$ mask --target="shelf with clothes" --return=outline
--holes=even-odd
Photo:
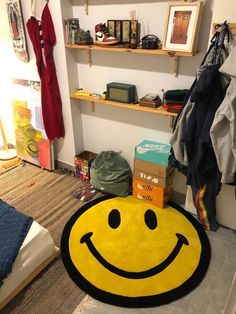
[[[109,106],[119,107],[120,108],[133,110],[145,112],[167,116],[169,117],[170,121],[169,126],[172,127],[174,122],[174,118],[178,115],[176,114],[178,113],[168,112],[161,107],[155,108],[145,107],[138,104],[130,104],[107,100],[101,99],[96,98],[92,96],[78,96],[74,94],[76,93],[72,93],[70,98],[77,100],[83,100],[91,103],[92,105],[92,110],[94,113],[94,103]]]

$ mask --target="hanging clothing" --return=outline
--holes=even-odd
[[[224,22],[224,30],[220,33],[215,33],[213,37],[208,51],[202,63],[197,72],[196,78],[191,88],[191,92],[190,96],[177,120],[172,137],[170,141],[173,153],[172,159],[175,163],[179,171],[183,173],[182,168],[186,170],[187,184],[191,185],[194,204],[197,210],[198,218],[205,229],[212,230],[216,230],[218,226],[216,219],[216,197],[220,190],[221,186],[221,174],[219,170],[210,137],[210,129],[216,112],[225,96],[225,92],[229,82],[224,78],[218,70],[228,56],[228,51],[224,45],[225,31],[228,27]]]
[[[228,55],[228,53],[225,47],[215,47],[214,41],[210,46],[200,66],[197,70],[196,77],[190,89],[188,97],[185,102],[182,110],[179,114],[176,120],[174,127],[173,133],[170,140],[170,144],[172,145],[172,150],[173,154],[172,158],[173,162],[173,166],[178,165],[176,168],[182,173],[185,174],[186,170],[182,171],[182,168],[186,169],[188,166],[188,160],[186,152],[185,144],[183,140],[183,133],[185,130],[188,120],[193,109],[195,104],[191,99],[192,93],[202,73],[207,67],[211,65],[218,64],[219,66],[223,64]],[[223,82],[223,86],[226,86],[228,82]]]
[[[56,43],[56,39],[53,22],[51,16],[47,2],[44,0],[32,0],[32,15],[26,24],[30,39],[32,43],[36,58],[37,69],[41,82],[41,93],[42,113],[44,126],[47,136],[50,140],[53,140],[64,136],[64,126],[62,112],[62,104],[53,56],[53,47]]]
[[[215,116],[210,132],[210,134],[217,161],[219,168],[222,173],[221,183],[235,184],[236,174],[236,66],[236,47],[234,47],[229,56],[221,67],[219,71],[222,73],[231,77],[231,81],[226,93],[225,97],[222,103],[218,109]]]
[[[225,90],[222,86],[221,81],[221,75],[218,70],[219,66],[216,64],[207,67],[202,73],[191,96],[191,101],[195,103],[184,132],[183,136],[183,140],[185,144],[187,156],[189,164],[189,169],[187,179],[187,184],[191,185],[193,194],[194,201],[200,220],[204,217],[205,222],[203,226],[207,229],[213,230],[217,230],[217,224],[215,216],[216,212],[215,203],[216,205],[216,196],[220,190],[221,185],[220,184],[221,175],[218,168],[216,159],[210,138],[210,130],[215,114],[223,99],[225,94]]]

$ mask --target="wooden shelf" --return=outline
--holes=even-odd
[[[73,99],[87,101],[91,103],[92,103],[92,111],[94,111],[94,105],[95,103],[104,105],[108,106],[119,107],[124,109],[128,109],[152,113],[167,116],[171,119],[170,120],[169,126],[173,128],[173,125],[174,119],[177,115],[178,114],[165,111],[162,107],[156,108],[141,106],[138,104],[130,104],[112,101],[108,100],[98,99],[94,97],[90,96],[78,96],[74,94],[76,93],[73,93],[69,96]]]
[[[108,47],[103,47],[96,45],[70,45],[68,44],[64,46],[67,48],[83,50],[88,52],[88,63],[90,67],[92,64],[91,51],[100,51],[104,52],[111,51],[109,52],[129,53],[138,54],[155,55],[168,56],[172,58],[174,62],[173,65],[173,73],[176,78],[178,74],[178,65],[179,57],[191,57],[195,55],[195,53],[193,52],[168,51],[160,49],[155,49],[151,50],[147,49],[138,49],[124,48],[112,46]]]
[[[174,57],[181,57],[179,56],[187,57],[191,57],[195,55],[195,53],[191,52],[183,52],[177,51],[179,52],[168,51],[160,49],[155,49],[151,50],[147,49],[133,49],[129,48],[113,47],[115,46],[109,47],[103,47],[95,45],[72,45],[66,44],[65,47],[68,48],[83,50],[94,51],[108,51],[124,53],[144,54],[153,55],[160,55]]]

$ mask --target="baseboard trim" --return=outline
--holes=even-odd
[[[55,160],[55,169],[62,169],[62,170],[64,169],[69,171],[73,171],[73,172],[75,171],[75,167],[73,165],[69,164],[66,163],[58,160]]]

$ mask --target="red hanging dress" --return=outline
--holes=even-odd
[[[51,16],[48,5],[46,1],[42,9],[42,14],[40,18],[33,16],[32,15],[26,24],[30,39],[32,43],[36,58],[37,69],[41,82],[41,91],[42,113],[44,126],[48,139],[53,140],[64,136],[65,133],[62,112],[62,105],[56,72],[53,56],[53,47],[56,43],[56,39],[53,22]]]

